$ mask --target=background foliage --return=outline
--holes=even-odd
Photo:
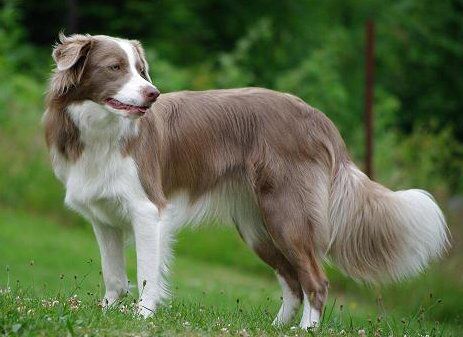
[[[7,214],[0,218],[0,225],[9,225],[19,233],[30,224],[37,222],[82,225],[83,221],[62,207],[63,189],[52,175],[40,125],[47,80],[52,66],[51,49],[59,31],[114,35],[142,40],[151,64],[151,77],[162,92],[186,89],[193,90],[247,86],[260,86],[293,93],[327,114],[339,128],[356,162],[361,166],[363,157],[364,23],[369,17],[375,21],[377,33],[376,45],[375,120],[375,179],[392,188],[418,187],[431,190],[449,216],[455,247],[449,262],[435,270],[420,283],[413,283],[387,290],[390,305],[400,306],[406,296],[416,306],[419,297],[433,290],[441,293],[447,302],[432,318],[455,322],[461,320],[462,277],[456,274],[463,259],[461,252],[463,171],[463,50],[463,2],[459,0],[411,0],[379,1],[373,0],[331,1],[201,0],[116,0],[109,2],[86,0],[69,0],[27,1],[3,0],[0,10],[0,211],[7,208]],[[207,262],[213,261],[247,272],[268,275],[268,269],[245,253],[238,240],[228,231],[212,231],[205,234],[189,234],[191,239],[179,240],[179,255]],[[330,269],[330,277],[335,279],[337,293],[351,291],[364,302],[372,296]],[[13,263],[26,255],[17,253],[13,244],[4,246],[3,254]],[[230,239],[229,247],[217,242],[218,237],[222,243]],[[50,225],[50,234],[57,229]],[[28,275],[26,270],[17,277]],[[39,217],[32,221],[31,214]]]
[[[52,178],[44,172],[48,170],[38,123],[42,110],[42,101],[51,65],[50,51],[59,30],[72,28],[87,33],[117,35],[141,40],[148,52],[153,80],[162,92],[189,89],[197,90],[220,87],[261,86],[294,93],[326,113],[339,128],[357,162],[361,163],[363,156],[363,133],[364,23],[367,18],[374,18],[377,29],[375,105],[376,179],[392,187],[420,186],[438,192],[439,197],[445,198],[463,190],[461,171],[463,164],[463,101],[460,97],[463,85],[463,52],[463,5],[461,1],[402,0],[396,1],[289,1],[271,2],[260,0],[250,2],[229,0],[213,1],[176,1],[120,0],[109,3],[86,0],[74,0],[76,9],[70,13],[69,1],[18,1],[6,0],[1,11],[0,46],[0,77],[9,79],[0,84],[0,118],[2,133],[15,137],[0,137],[0,149],[5,154],[0,160],[1,167],[9,173],[0,176],[0,182],[16,185],[15,191],[0,191],[0,201],[9,205],[21,204],[44,211],[52,201],[60,202],[61,192]],[[20,151],[10,151],[12,142]],[[70,14],[76,18],[74,23],[70,22]],[[44,184],[50,187],[43,191]]]

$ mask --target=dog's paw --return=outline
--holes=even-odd
[[[136,306],[136,313],[145,319],[153,315],[155,311],[155,307],[153,306],[149,306],[148,304],[141,302]]]
[[[281,320],[281,318],[277,316],[273,321],[272,324],[272,326],[276,327],[280,327],[285,325],[286,324],[288,323],[286,322]]]
[[[318,318],[313,318],[309,320],[306,320],[302,319],[300,323],[299,327],[304,330],[317,329],[319,326],[319,322]]]
[[[104,297],[100,302],[100,306],[103,310],[107,310],[113,306],[116,303],[117,299],[117,298],[108,297]]]
[[[129,290],[122,290],[120,291],[106,291],[104,298],[101,300],[100,304],[103,309],[107,309],[111,307],[116,304],[117,304],[117,301],[126,296],[129,292]],[[128,289],[128,285],[127,288]]]

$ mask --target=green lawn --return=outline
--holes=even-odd
[[[364,329],[367,336],[427,336],[462,336],[463,283],[461,269],[462,256],[455,253],[443,262],[433,266],[426,274],[404,284],[375,289],[354,283],[328,267],[332,287],[324,321],[320,329],[313,332],[305,332],[291,326],[276,329],[270,325],[279,307],[280,295],[278,285],[271,271],[249,252],[233,231],[228,229],[204,229],[197,232],[186,231],[181,233],[176,248],[177,255],[172,266],[172,299],[156,312],[153,318],[145,320],[133,315],[131,309],[136,293],[136,289],[118,307],[104,312],[97,305],[103,290],[99,268],[98,248],[89,227],[67,226],[63,220],[57,221],[39,215],[0,209],[0,336],[125,336],[174,335],[189,336],[218,335],[261,336],[274,335],[359,336],[359,330]],[[133,247],[128,246],[129,277],[134,283],[135,267]],[[297,320],[292,325],[297,326]]]

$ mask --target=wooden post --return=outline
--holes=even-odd
[[[374,88],[374,59],[375,37],[374,23],[372,20],[368,20],[365,25],[365,99],[364,121],[365,125],[365,174],[371,179],[373,179],[373,132],[373,110]]]

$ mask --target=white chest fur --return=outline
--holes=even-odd
[[[83,154],[75,164],[69,167],[68,176],[66,183],[66,194],[65,203],[70,207],[78,211],[91,220],[113,225],[126,225],[128,212],[127,207],[127,203],[133,203],[137,200],[145,197],[138,179],[136,167],[133,161],[130,157],[122,157],[119,151],[111,149],[92,148],[87,146]]]
[[[125,227],[129,226],[134,212],[142,207],[155,208],[146,195],[138,177],[136,164],[132,158],[121,154],[121,140],[131,134],[137,132],[135,121],[112,115],[93,102],[86,102],[68,107],[68,112],[80,131],[81,140],[84,145],[84,151],[77,161],[73,163],[69,163],[52,150],[53,163],[56,175],[62,180],[66,188],[66,194],[65,201],[66,205],[80,213],[90,221],[108,225]]]

